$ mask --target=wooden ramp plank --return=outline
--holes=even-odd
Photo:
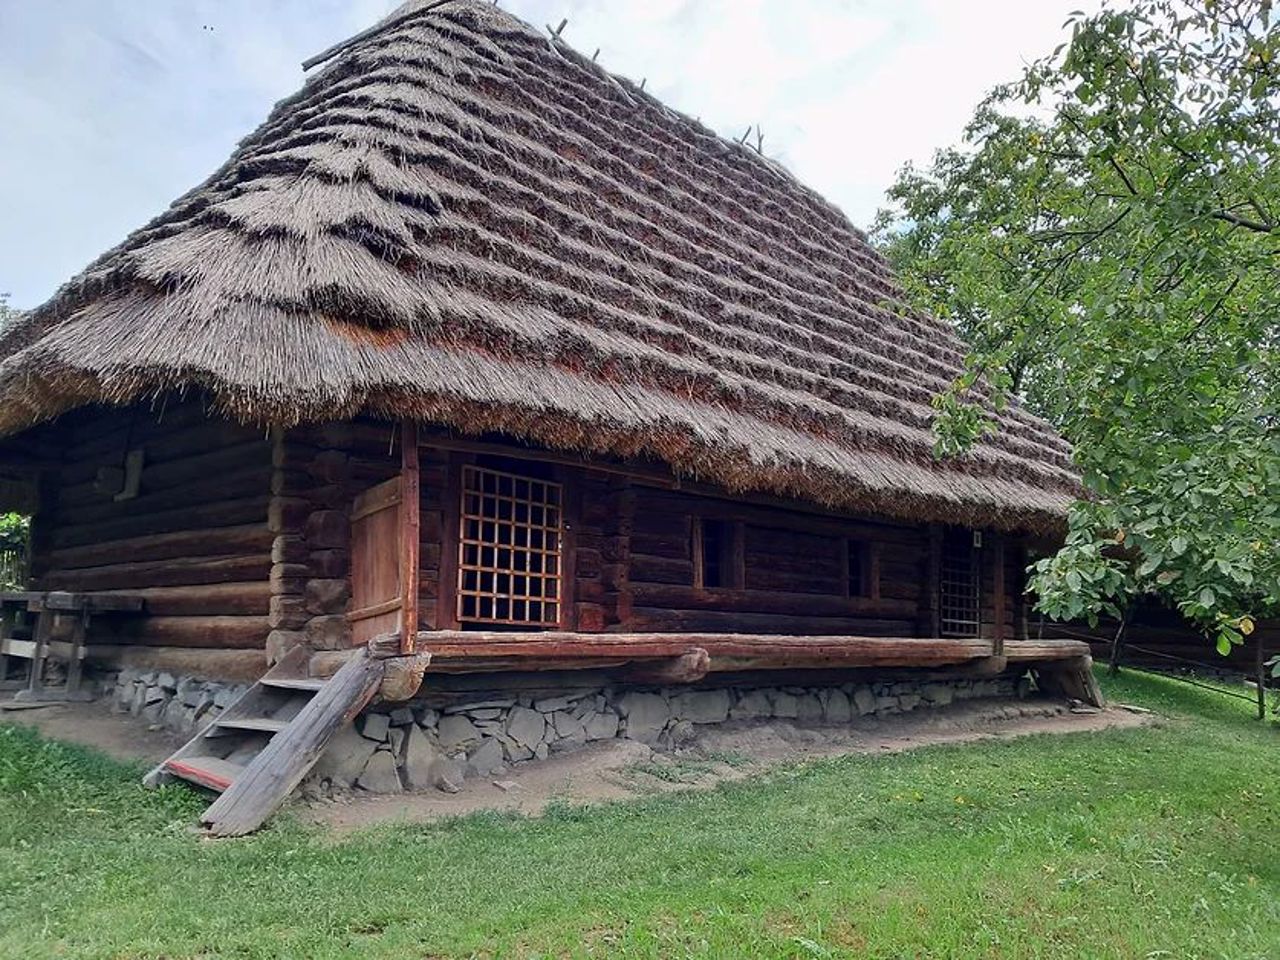
[[[198,756],[179,760],[168,760],[165,764],[166,769],[171,773],[181,778],[218,792],[225,791],[243,771],[244,767],[221,758],[209,756]]]
[[[370,701],[378,690],[384,671],[384,661],[371,657],[367,648],[347,662],[315,695],[283,732],[276,735],[247,766],[244,771],[205,813],[201,822],[214,837],[242,836],[255,830],[283,803],[314,765],[336,731],[351,721]]]

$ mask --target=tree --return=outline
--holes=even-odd
[[[1280,285],[1275,281],[1280,260],[1280,37],[1267,2],[1139,0],[1069,19],[1070,39],[1016,82],[995,90],[976,112],[961,147],[940,151],[927,169],[904,168],[889,194],[892,206],[878,215],[874,234],[897,268],[915,305],[952,319],[973,347],[967,373],[935,403],[939,454],[956,455],[993,427],[992,411],[1014,395],[1054,423],[1073,444],[1088,493],[1071,509],[1065,547],[1036,565],[1032,585],[1046,614],[1062,619],[1122,616],[1133,596],[1158,593],[1203,627],[1224,654],[1263,617],[1280,612]]]

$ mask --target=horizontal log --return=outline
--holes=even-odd
[[[266,579],[254,582],[170,587],[152,587],[129,590],[126,595],[142,599],[146,613],[151,616],[267,616],[271,592],[271,583]]]
[[[844,617],[820,616],[797,616],[717,610],[681,611],[636,604],[624,628],[638,632],[717,632],[740,631],[749,635],[792,634],[801,635],[814,634],[880,636],[902,636],[914,633],[914,624],[910,618],[875,617],[863,614]]]
[[[128,623],[111,624],[107,621],[96,621],[93,636],[94,641],[104,644],[112,642],[129,645],[263,650],[270,628],[267,616],[142,616],[130,619]]]
[[[259,551],[268,555],[274,538],[264,522],[259,524],[149,535],[51,551],[44,557],[45,570],[72,569],[101,566],[123,557],[128,557],[135,561],[151,561],[184,558],[233,555],[238,556]]]
[[[272,566],[270,556],[264,552],[250,555],[213,558],[180,558],[162,561],[128,562],[71,570],[50,571],[44,578],[42,588],[74,591],[131,591],[148,587],[194,586],[207,584],[242,583],[268,580]]]
[[[60,501],[53,516],[56,527],[82,525],[111,520],[123,516],[136,516],[203,504],[213,501],[223,502],[258,495],[266,496],[270,489],[271,471],[268,465],[254,463],[229,472],[216,474],[176,487],[140,495],[136,499],[119,502],[99,496],[92,501],[73,505]]]
[[[186,531],[202,531],[225,527],[267,522],[268,500],[265,487],[253,497],[235,500],[219,500],[168,510],[151,512],[142,510],[108,520],[82,525],[68,525],[55,521],[51,544],[54,549],[68,548],[128,538]]]
[[[166,462],[146,462],[142,471],[140,494],[146,495],[254,465],[270,466],[270,446],[265,440],[254,440],[227,446],[202,444],[197,453],[187,457]],[[80,465],[63,471],[60,498],[64,503],[83,503],[101,499],[103,495],[95,489],[95,480],[99,467],[119,465],[114,463]]]
[[[915,602],[885,598],[874,600],[867,598],[755,589],[737,590],[698,590],[690,586],[636,583],[633,587],[634,602],[637,606],[683,610],[710,610],[802,616],[851,617],[873,617],[899,619],[913,619],[918,614]]]
[[[163,670],[210,680],[245,682],[254,682],[268,669],[265,656],[262,650],[236,650],[124,645],[93,645],[88,648],[88,662],[101,668],[112,669],[135,668],[145,670]]]

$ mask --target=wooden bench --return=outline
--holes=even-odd
[[[30,661],[25,680],[19,682],[13,701],[17,703],[31,703],[92,700],[93,693],[80,688],[91,622],[96,615],[141,614],[144,604],[142,598],[128,595],[21,591],[17,592],[0,592],[0,688],[16,686],[8,679],[9,657]],[[46,687],[44,681],[46,664],[52,658],[66,664],[66,681],[61,687]],[[34,627],[30,639],[17,635],[16,624],[21,617],[35,615]]]

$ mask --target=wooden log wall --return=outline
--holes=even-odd
[[[44,470],[32,561],[33,585],[36,589],[135,594],[145,598],[147,615],[139,618],[100,618],[90,639],[95,647],[128,646],[190,650],[198,662],[199,651],[262,650],[269,630],[271,543],[268,518],[271,472],[271,444],[263,431],[209,418],[201,402],[189,401],[159,407],[87,408],[62,417],[45,432],[58,438],[57,463]],[[130,451],[142,451],[136,496],[116,497],[128,480],[126,465]]]
[[[927,547],[924,529],[910,526],[812,515],[638,485],[611,491],[604,498],[611,519],[604,553],[610,560],[603,579],[608,629],[630,631],[713,631],[776,634],[849,634],[863,636],[916,636],[921,600],[920,560]],[[695,588],[691,528],[698,517],[740,525],[741,588]],[[872,596],[846,596],[845,538],[865,546],[865,560],[879,571]],[[584,517],[591,516],[590,504],[584,504]]]

